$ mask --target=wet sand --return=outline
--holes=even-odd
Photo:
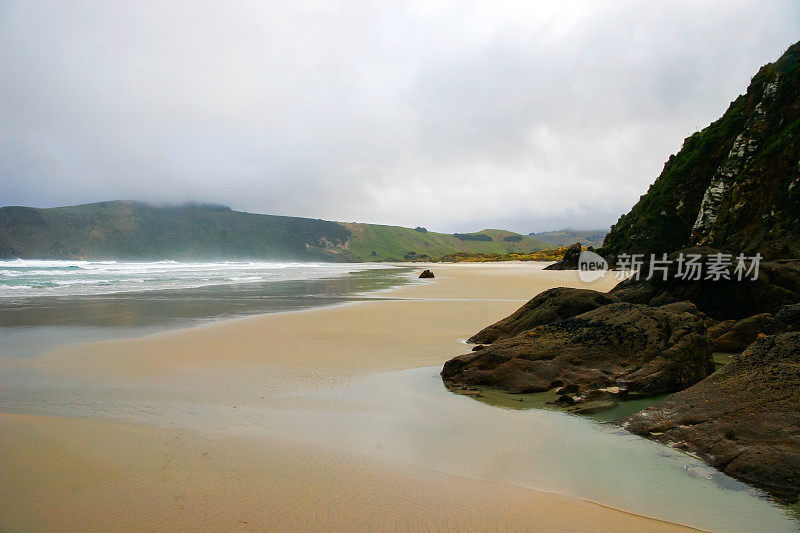
[[[114,531],[126,530],[197,531],[253,530],[308,531],[619,531],[623,530],[674,531],[680,528],[570,498],[533,491],[505,484],[451,476],[410,467],[398,467],[357,456],[254,439],[230,437],[211,439],[187,431],[158,429],[77,419],[0,415],[0,444],[7,467],[3,469],[0,498],[4,502],[0,520],[3,530]]]
[[[541,271],[540,263],[432,265],[438,275],[436,279],[373,294],[379,299],[326,308],[242,318],[135,340],[78,345],[64,349],[39,362],[43,365],[51,365],[59,370],[94,379],[127,379],[133,376],[154,378],[195,372],[202,368],[213,371],[232,372],[242,369],[252,372],[260,365],[284,367],[311,381],[335,380],[362,373],[440,364],[454,355],[467,350],[462,341],[493,321],[511,313],[534,295],[554,286],[572,286],[608,290],[617,282],[612,278],[588,285],[581,283],[574,271]],[[275,380],[271,372],[263,377],[278,387],[285,385],[284,376]]]
[[[368,456],[284,440],[259,438],[180,427],[159,427],[89,418],[1,414],[0,419],[0,530],[189,530],[274,529],[304,531],[405,530],[672,531],[681,527],[562,495],[549,494],[504,483],[461,477]],[[43,357],[19,361],[56,380],[70,380],[159,394],[162,402],[190,402],[199,398],[238,407],[281,404],[280,391],[317,390],[380,371],[435,365],[467,349],[461,341],[488,323],[509,313],[542,289],[563,285],[582,286],[574,272],[540,272],[541,265],[519,264],[462,265],[433,265],[437,279],[377,294],[383,299],[314,310],[250,317],[133,340],[69,346]],[[612,279],[592,285],[604,291],[616,282]],[[342,409],[369,409],[362,405],[341,405]]]

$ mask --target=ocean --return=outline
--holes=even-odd
[[[55,296],[66,297],[177,289],[190,289],[210,286],[252,284],[264,282],[310,280],[345,276],[354,272],[384,268],[380,265],[369,264],[252,262],[245,261],[193,262],[162,261],[152,262],[24,260],[17,259],[0,261],[0,299],[16,299]]]
[[[378,297],[381,291],[413,281],[410,268],[372,263],[290,263],[245,261],[188,262],[54,261],[17,259],[0,261],[0,357],[34,357],[63,344],[136,337],[209,322],[254,314],[292,311]]]

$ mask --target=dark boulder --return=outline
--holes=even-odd
[[[712,344],[701,318],[691,313],[675,313],[648,306],[625,303],[612,303],[571,318],[541,326],[448,361],[440,374],[445,381],[498,388],[513,393],[541,392],[558,387],[576,391],[582,396],[592,389],[619,387],[618,393],[632,393],[642,396],[681,390],[706,377],[714,368],[711,360]]]
[[[435,277],[431,270],[427,269],[425,269],[419,276],[419,278],[433,278]]]
[[[778,321],[786,325],[789,330],[793,331],[800,330],[800,303],[797,304],[784,306],[775,316]]]
[[[619,283],[610,293],[623,301],[658,306],[688,300],[695,304],[701,312],[716,320],[740,319],[762,313],[775,313],[785,305],[800,302],[800,260],[782,260],[770,262],[760,262],[757,280],[744,276],[740,281],[735,270],[736,260],[727,270],[728,279],[706,279],[696,280],[682,279],[679,274],[679,256],[700,255],[701,272],[704,279],[719,250],[702,247],[680,250],[668,256],[667,280],[663,280],[663,274],[656,271],[650,280],[650,263],[643,265],[639,272],[639,279],[632,277]]]
[[[556,399],[555,404],[562,407],[566,407],[575,405],[576,401],[573,397],[566,394],[562,394]]]
[[[659,308],[666,311],[680,314],[681,313],[687,312],[695,315],[702,319],[707,328],[714,326],[719,322],[706,315],[698,309],[696,305],[689,301],[680,301],[662,305]]]
[[[672,395],[664,401],[625,419],[622,425],[631,432],[693,453],[725,473],[763,489],[785,500],[795,501],[800,490],[800,331],[760,338],[720,370],[690,388]]]
[[[786,325],[778,320],[772,315],[768,313],[762,313],[738,321],[734,320],[725,321],[709,328],[709,334],[714,340],[716,352],[741,352],[756,340],[761,335],[771,335],[786,331]]]
[[[597,308],[607,304],[619,302],[617,298],[606,293],[585,289],[559,287],[544,291],[536,296],[511,315],[496,323],[485,328],[467,340],[471,343],[492,343],[499,339],[511,337],[517,334],[541,325],[562,320]]]
[[[575,243],[567,248],[561,261],[559,261],[544,268],[544,270],[574,270],[578,269],[579,258],[582,250],[581,243]]]
[[[666,311],[680,314],[686,312],[705,318],[704,314],[698,310],[697,306],[689,301],[681,301],[677,302],[671,303],[660,306],[661,309]]]

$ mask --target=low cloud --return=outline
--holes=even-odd
[[[210,201],[256,212],[415,226],[450,232],[502,227],[524,232],[564,227],[607,227],[635,203],[685,137],[720,116],[762,64],[775,59],[800,35],[800,6],[794,2],[668,3],[615,2],[601,8],[596,2],[571,2],[550,6],[533,3],[412,2],[408,3],[121,2],[43,2],[10,0],[0,7],[0,204],[51,206],[114,199],[136,199],[154,202]]]

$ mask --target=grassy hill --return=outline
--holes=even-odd
[[[414,229],[402,227],[354,223],[343,224],[353,234],[349,243],[351,253],[367,261],[423,259],[460,252],[483,253],[507,253],[511,252],[524,253],[551,247],[544,242],[508,231],[488,229],[469,234],[446,234],[431,232],[422,232]],[[488,237],[485,241],[480,235]],[[480,239],[472,240],[470,236]]]
[[[602,246],[604,238],[608,234],[608,230],[579,230],[564,229],[555,231],[536,233],[530,233],[529,235],[550,245],[558,247],[567,246],[579,242],[585,246],[589,246],[598,247]]]
[[[255,214],[234,211],[227,207],[212,205],[189,205],[174,207],[156,207],[136,202],[115,201],[47,209],[11,206],[0,208],[0,258],[13,258],[166,259],[244,259],[348,261],[398,261],[444,255],[461,251],[479,253],[524,253],[550,247],[536,239],[501,230],[485,230],[479,233],[450,235],[394,226],[334,222],[303,218]]]

